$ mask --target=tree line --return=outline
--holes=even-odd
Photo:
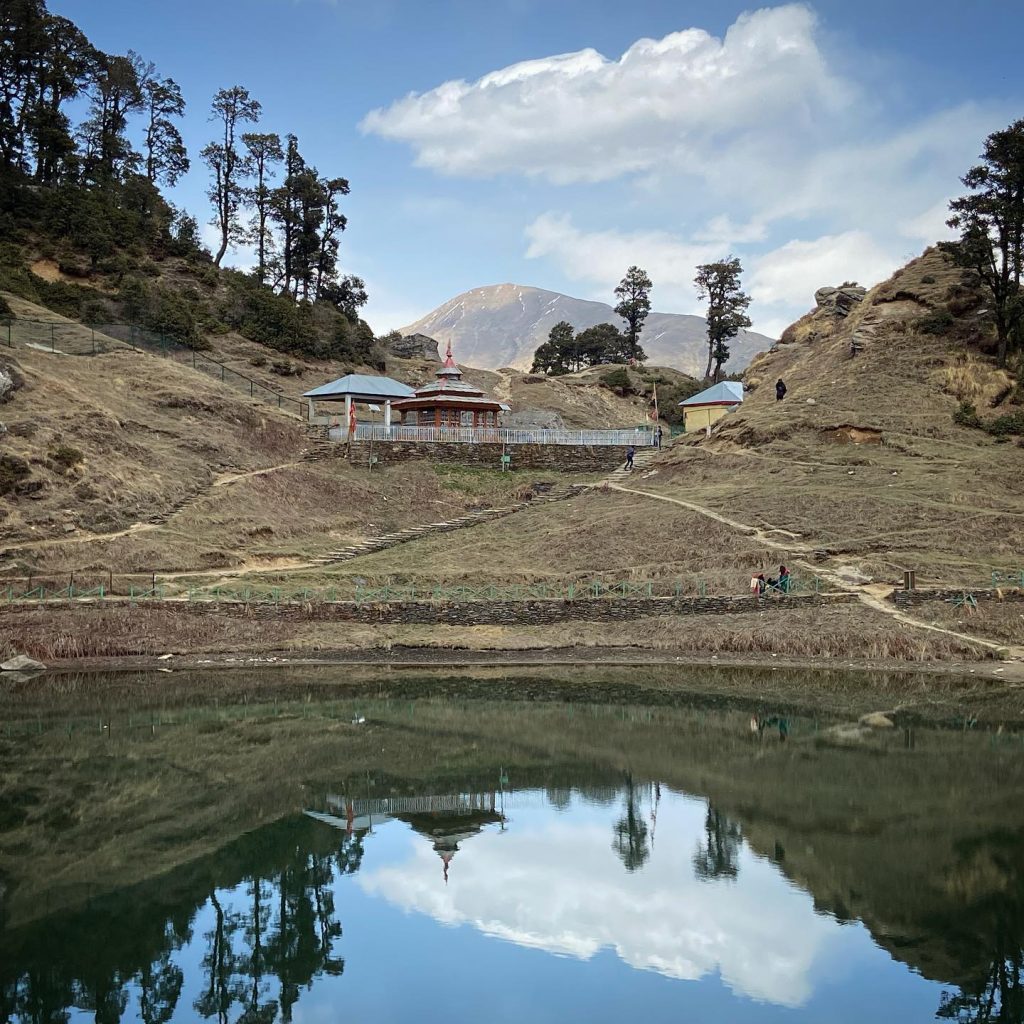
[[[640,336],[651,309],[650,294],[654,286],[647,273],[639,266],[631,266],[615,290],[616,303],[614,310],[623,321],[623,329],[611,323],[603,323],[577,332],[569,322],[561,321],[553,326],[546,341],[536,349],[531,371],[553,375],[571,373],[595,365],[623,363],[640,366],[648,358],[640,344]],[[708,357],[705,379],[717,382],[723,375],[723,369],[730,356],[729,342],[742,330],[752,325],[746,311],[752,299],[741,288],[742,267],[739,258],[728,256],[719,261],[698,266],[695,281],[699,299],[708,303],[706,312]]]
[[[135,268],[124,262],[126,252],[209,260],[196,218],[168,202],[159,189],[176,183],[192,164],[179,127],[187,106],[179,84],[137,53],[109,54],[96,47],[70,19],[49,13],[44,0],[7,0],[0,8],[0,230],[7,237],[45,234],[85,255],[90,272],[116,273],[118,287]],[[210,104],[216,135],[198,154],[209,173],[209,195],[218,242],[212,261],[217,268],[232,245],[253,244],[257,261],[250,278],[257,289],[298,305],[322,303],[345,316],[354,327],[367,297],[364,282],[339,268],[339,239],[348,222],[341,206],[351,187],[343,176],[321,173],[302,155],[296,135],[260,131],[261,104],[238,85],[219,90]],[[330,333],[323,318],[295,318],[282,309],[273,309],[250,289],[236,287],[251,320],[254,312],[264,325],[291,320],[293,327]],[[134,291],[147,290],[146,282],[136,282]]]

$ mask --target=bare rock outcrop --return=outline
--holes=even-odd
[[[389,354],[398,358],[440,360],[438,341],[433,338],[421,333],[410,334],[388,340]]]
[[[816,313],[824,312],[841,319],[846,317],[854,307],[864,300],[868,290],[858,285],[850,283],[836,287],[824,286],[815,291]]]

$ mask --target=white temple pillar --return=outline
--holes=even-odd
[[[308,421],[313,424],[315,417],[315,404],[313,399],[309,397],[308,402]]]
[[[352,405],[352,399],[351,395],[346,394],[344,404],[344,412],[343,433],[347,436],[349,435]]]
[[[385,433],[390,434],[392,409],[390,399],[385,399],[384,408],[384,425]]]

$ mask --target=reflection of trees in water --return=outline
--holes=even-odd
[[[613,848],[622,860],[628,872],[635,871],[644,865],[650,856],[650,849],[648,841],[648,827],[640,812],[637,788],[631,774],[627,776],[625,789],[623,815],[615,824],[613,830]]]
[[[709,802],[705,818],[705,833],[703,842],[699,843],[693,858],[693,866],[696,877],[703,880],[726,879],[735,879],[738,875],[738,858],[742,834],[739,824],[730,820]]]
[[[64,917],[57,931],[50,919],[21,930],[6,949],[7,936],[0,933],[0,1019],[45,1024],[67,1021],[70,1006],[93,1013],[98,1024],[116,1024],[123,1018],[133,987],[138,994],[140,1018],[147,1024],[166,1024],[175,1016],[185,977],[173,954],[191,939],[191,925],[204,906],[209,907],[210,919],[201,966],[203,985],[192,1007],[201,1017],[244,1024],[268,1024],[279,1017],[288,1022],[301,992],[320,974],[342,974],[345,962],[333,952],[341,931],[331,886],[335,875],[357,872],[363,856],[363,834],[348,834],[338,843],[338,833],[301,818],[252,834],[213,856],[146,887],[144,896],[131,892],[96,901],[95,907]],[[228,901],[223,893],[245,885],[245,897]],[[18,963],[18,975],[7,974]]]
[[[970,896],[974,879],[985,879],[983,898],[972,900],[951,924],[953,945],[964,949],[965,955],[977,961],[981,955],[983,966],[973,983],[963,984],[959,992],[944,992],[936,1016],[939,1020],[951,1020],[966,1024],[1024,1024],[1024,989],[1021,982],[1024,969],[1024,835],[1007,831],[988,836],[985,841],[961,848],[962,858],[951,882],[951,889]]]

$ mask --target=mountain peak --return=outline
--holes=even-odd
[[[424,334],[436,339],[442,347],[450,341],[461,362],[487,369],[509,366],[528,370],[536,348],[545,341],[554,324],[565,319],[579,331],[605,322],[621,325],[621,319],[607,303],[579,298],[533,286],[507,282],[475,288],[455,296],[416,322],[400,329],[403,335]],[[699,316],[651,311],[640,339],[651,363],[674,367],[701,378],[706,364],[706,322]],[[732,344],[733,357],[727,365],[729,370],[743,369],[757,353],[770,347],[773,339],[744,330]]]

